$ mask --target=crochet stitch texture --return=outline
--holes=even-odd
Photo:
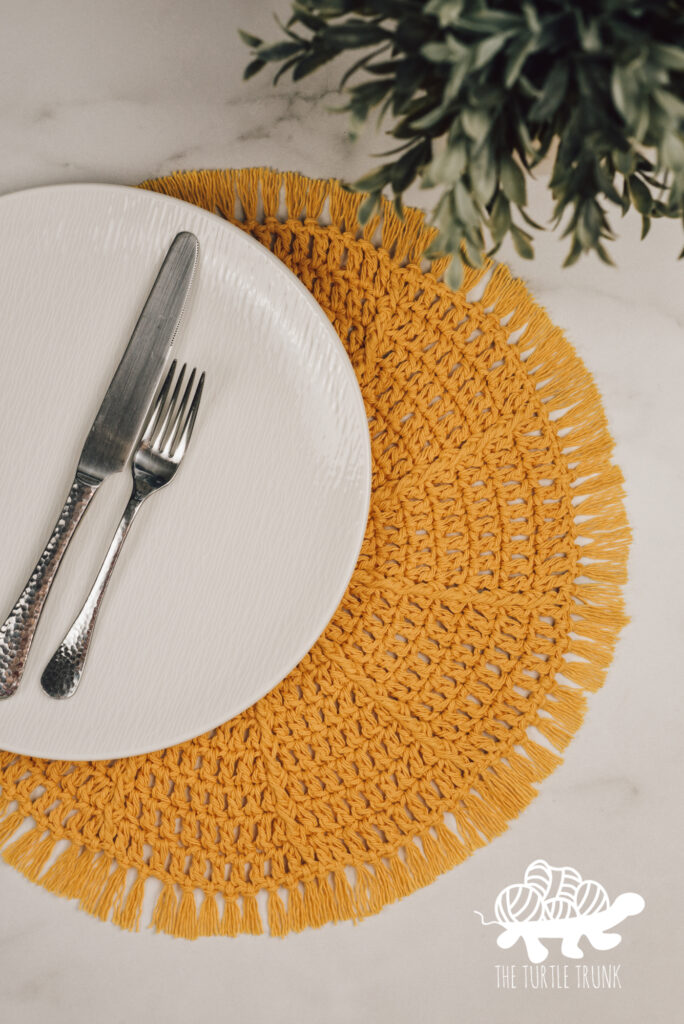
[[[147,879],[161,880],[151,922],[159,930],[183,937],[261,932],[264,918],[274,936],[339,919],[359,919],[424,885],[502,832],[536,794],[535,785],[560,763],[559,754],[583,720],[586,693],[601,686],[624,616],[620,588],[625,581],[629,532],[622,500],[622,483],[595,383],[562,333],[504,266],[468,272],[462,291],[454,294],[440,279],[445,260],[425,267],[423,256],[432,234],[417,209],[398,219],[389,205],[363,229],[356,218],[361,196],[347,193],[335,182],[253,169],[178,173],[142,186],[199,204],[243,228],[274,252],[306,285],[326,312],[349,352],[367,406],[373,454],[372,504],[363,549],[344,599],[318,642],[289,676],[257,704],[211,733],[161,752],[110,762],[66,763],[0,753],[0,840],[6,861],[49,890],[79,900],[82,909],[127,928],[138,928]]]

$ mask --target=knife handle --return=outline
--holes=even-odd
[[[87,507],[101,482],[78,470],[65,503],[52,534],[26,586],[0,630],[0,699],[10,697],[18,688],[41,612],[64,553]]]

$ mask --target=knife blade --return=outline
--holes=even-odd
[[[198,242],[194,234],[182,232],[175,237],[160,269],[120,363],[111,381],[84,445],[78,465],[83,472],[100,479],[122,470],[127,463],[146,419],[161,377],[165,362],[179,324],[198,258]]]
[[[64,553],[87,507],[104,479],[122,470],[128,461],[145,421],[159,385],[167,356],[179,326],[198,260],[199,246],[197,238],[191,232],[179,232],[170,246],[119,364],[106,392],[81,452],[74,480],[53,532],[29,580],[0,631],[0,699],[11,696],[19,686],[41,612]]]

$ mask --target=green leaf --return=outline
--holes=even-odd
[[[350,91],[352,105],[358,103],[368,108],[372,107],[381,101],[392,87],[393,83],[393,79],[381,79],[361,83],[353,87]]]
[[[457,25],[462,15],[465,4],[465,0],[432,0],[426,5],[425,12],[436,16],[441,26],[446,27],[452,25]]]
[[[484,254],[483,250],[484,242],[478,231],[477,237],[473,238],[466,234],[461,254],[461,258],[465,265],[469,266],[473,269],[477,269],[483,265],[483,260]]]
[[[470,59],[466,59],[452,65],[444,91],[443,105],[448,108],[459,94],[470,72],[471,68]]]
[[[446,44],[441,42],[430,42],[421,47],[420,52],[423,57],[432,63],[440,64],[445,63],[451,63],[452,59],[452,52]]]
[[[618,206],[622,206],[622,198],[618,192],[614,184],[614,175],[611,177],[606,166],[600,164],[596,166],[594,171],[597,190],[601,191],[607,198]]]
[[[674,132],[670,132],[664,137],[661,148],[661,157],[664,165],[677,172],[684,171],[684,139]]]
[[[311,53],[298,60],[294,69],[292,77],[294,81],[298,81],[313,72],[339,54],[338,51],[326,49],[321,46]]]
[[[367,198],[363,200],[359,207],[358,214],[359,223],[363,226],[368,222],[373,214],[379,209],[381,198],[380,192],[376,192],[370,194]]]
[[[545,155],[546,149],[533,142],[527,125],[521,120],[515,127],[517,134],[518,143],[516,147],[520,156],[521,149],[524,153],[526,158],[532,161],[532,164],[536,163]]]
[[[299,60],[298,56],[293,56],[288,60],[283,62],[277,72],[273,79],[274,85],[277,84],[280,79],[285,73],[296,65]]]
[[[616,265],[605,248],[599,240],[595,246],[595,250],[602,262],[607,265],[613,267]]]
[[[602,212],[597,202],[590,198],[577,206],[576,233],[584,249],[596,248],[600,237],[602,225]]]
[[[392,95],[392,108],[395,115],[403,115],[418,116],[437,105],[440,99],[432,94],[424,94],[419,87],[422,73],[417,62],[410,60],[402,62],[401,68],[394,74],[394,83]]]
[[[327,26],[324,38],[329,42],[339,47],[348,48],[368,47],[384,41],[389,37],[387,31],[379,25],[359,19],[351,19],[340,24]]]
[[[632,149],[626,150],[614,150],[612,153],[612,158],[616,168],[622,175],[630,175],[634,169],[635,155]]]
[[[475,32],[483,35],[507,29],[517,30],[523,23],[523,19],[520,15],[502,10],[487,8],[478,3],[470,5],[476,9],[459,19],[459,27],[465,30]]]
[[[463,282],[463,271],[464,265],[459,253],[455,253],[452,258],[445,272],[444,279],[448,287],[455,291],[459,290]]]
[[[509,202],[500,190],[497,194],[493,204],[489,222],[490,230],[493,238],[496,243],[500,243],[509,229],[511,224],[510,207]]]
[[[365,69],[370,72],[377,73],[371,64],[374,58],[385,52],[390,43],[388,42],[370,54],[364,54],[347,69],[340,80],[340,88],[344,88],[350,78],[361,68],[365,65]],[[397,70],[396,65],[391,63],[386,68],[385,74],[387,70],[394,76]],[[338,48],[335,48],[335,52],[338,52]]]
[[[461,140],[444,149],[434,157],[426,171],[426,175],[433,184],[440,183],[452,186],[464,173],[467,163],[467,149],[465,140]]]
[[[307,45],[307,40],[288,26],[294,20],[291,18],[287,25],[283,23],[277,14],[274,14],[274,19],[279,28],[281,28],[289,38],[297,41],[302,44]]]
[[[567,256],[563,263],[563,267],[569,267],[576,263],[583,251],[583,247],[575,235],[572,241],[571,247]]]
[[[580,39],[583,50],[588,53],[595,54],[601,53],[603,47],[601,35],[599,19],[592,16],[586,24],[580,21],[579,34]]]
[[[262,68],[266,66],[266,61],[255,59],[246,66],[243,73],[243,79],[246,80],[252,77],[259,72]]]
[[[485,142],[478,150],[470,162],[469,171],[470,179],[473,190],[482,205],[486,206],[493,196],[497,183],[497,169],[493,148]]]
[[[357,191],[366,191],[372,193],[379,193],[385,185],[389,183],[392,167],[392,165],[384,165],[355,181],[353,187]]]
[[[477,70],[490,63],[503,47],[512,34],[511,31],[504,32],[492,35],[486,38],[475,47],[474,56],[473,69]]]
[[[536,221],[528,214],[524,208],[520,207],[518,209],[520,214],[525,222],[531,227],[535,230],[540,231],[545,230],[543,226]]]
[[[558,61],[551,69],[547,78],[540,96],[532,106],[529,113],[529,120],[539,122],[549,120],[556,112],[565,98],[569,81],[569,68],[567,63]]]
[[[413,130],[417,133],[429,130],[437,125],[447,116],[448,108],[446,104],[442,104],[432,109],[422,116],[411,120],[410,125]]]
[[[630,127],[635,128],[642,116],[642,109],[647,98],[640,92],[633,68],[628,65],[616,65],[613,69],[611,80],[611,94],[616,107]]]
[[[649,129],[650,111],[650,103],[646,100],[641,104],[639,112],[639,117],[633,128],[634,142],[639,145],[643,144]]]
[[[538,34],[541,32],[542,26],[538,15],[533,3],[526,0],[522,5],[522,9],[526,24],[529,30],[533,34]]]
[[[511,88],[518,78],[528,57],[536,49],[537,41],[535,37],[523,36],[515,47],[511,50],[506,67],[504,82],[507,89]]]
[[[526,188],[524,175],[518,164],[509,155],[502,158],[499,172],[502,189],[509,200],[519,206],[524,206],[526,203]]]
[[[487,135],[491,127],[491,117],[485,110],[479,107],[473,108],[466,108],[462,111],[461,120],[465,132],[474,142],[481,142]]]
[[[282,42],[269,45],[263,45],[259,46],[256,52],[258,58],[265,61],[279,61],[290,57],[301,52],[303,48],[301,43],[293,41],[282,41]]]
[[[245,44],[251,48],[255,48],[261,45],[262,41],[260,38],[250,34],[238,28],[238,33],[240,37]]]
[[[391,169],[390,182],[395,193],[401,193],[409,186],[416,176],[421,165],[426,162],[429,157],[430,146],[422,140],[418,145],[409,150],[396,161]]]
[[[511,224],[510,229],[512,240],[517,253],[524,259],[534,259],[534,251],[531,242],[531,236],[515,225]]]
[[[623,188],[621,206],[623,216],[627,213],[631,205],[631,197],[629,189],[629,183],[626,177],[623,184]]]
[[[652,94],[653,98],[667,115],[678,122],[684,120],[684,100],[678,97],[672,92],[665,89],[655,89]]]
[[[629,189],[633,204],[638,212],[647,217],[651,213],[652,205],[652,199],[651,194],[648,188],[635,174],[629,177]]]
[[[459,218],[464,224],[476,226],[480,223],[480,215],[477,209],[470,193],[462,180],[457,181],[452,191],[454,208]]]
[[[670,70],[679,71],[684,71],[684,47],[662,44],[655,45],[654,50],[662,65]]]
[[[300,23],[312,31],[316,32],[325,27],[326,23],[324,19],[310,13],[303,9],[301,4],[294,2],[293,7],[294,14],[290,22],[295,22]]]

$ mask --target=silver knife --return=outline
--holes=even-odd
[[[197,238],[191,232],[181,232],[173,240],[83,447],[73,484],[52,534],[26,586],[0,630],[0,699],[11,696],[19,686],[29,651],[42,609],[66,548],[95,492],[106,477],[124,469],[141,431],[160,382],[166,359],[178,327],[197,263],[199,247]]]

